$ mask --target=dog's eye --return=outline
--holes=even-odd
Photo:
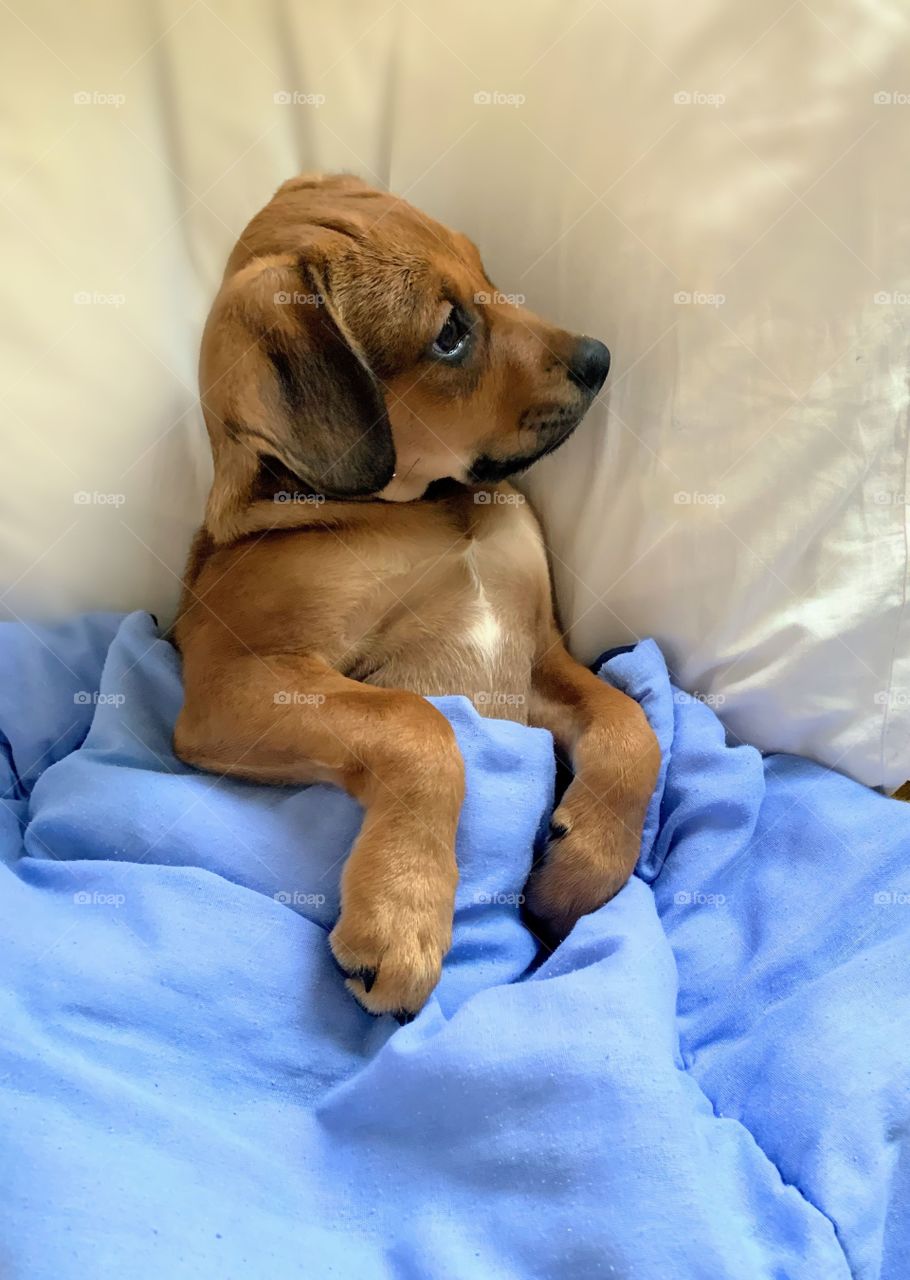
[[[438,334],[432,345],[432,352],[434,356],[446,359],[450,359],[460,356],[464,350],[470,334],[470,325],[465,315],[458,308],[453,307]]]

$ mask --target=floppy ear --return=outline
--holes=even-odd
[[[226,488],[227,507],[256,498],[257,475],[270,456],[290,472],[316,493],[339,498],[371,495],[384,488],[394,474],[395,459],[391,430],[380,387],[334,306],[319,269],[287,256],[253,260],[225,280],[206,325],[200,363],[201,394],[215,462],[215,488]]]

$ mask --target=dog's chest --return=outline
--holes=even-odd
[[[381,619],[369,637],[361,659],[365,665],[361,679],[387,687],[404,687],[428,696],[457,693],[468,697],[481,714],[525,721],[532,661],[549,595],[546,561],[536,522],[530,510],[517,502],[512,509],[485,512],[462,534],[443,524],[420,555],[408,561],[413,552],[403,552],[398,570],[381,575],[384,608]]]

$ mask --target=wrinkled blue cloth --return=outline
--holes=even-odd
[[[58,628],[0,627],[0,729],[3,748],[0,1040],[0,1259],[8,1280],[276,1280],[303,1278],[630,1277],[636,1280],[825,1280],[910,1277],[910,809],[807,761],[730,745],[709,707],[673,689],[657,646],[648,641],[609,660],[603,675],[643,703],[665,756],[634,879],[541,964],[516,904],[553,798],[553,750],[547,733],[480,717],[463,697],[440,700],[464,751],[469,787],[457,845],[461,872],[453,948],[436,995],[412,1025],[368,1017],[349,996],[327,950],[342,862],[361,821],[358,806],[335,788],[269,789],[192,772],[174,758],[169,737],[181,699],[178,657],[144,615],[83,617]]]

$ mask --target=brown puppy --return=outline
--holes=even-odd
[[[329,941],[354,995],[370,1012],[414,1013],[433,991],[450,940],[457,871],[453,846],[464,788],[462,760],[451,728],[425,695],[465,693],[482,712],[548,727],[576,773],[555,815],[547,856],[532,874],[527,893],[530,910],[557,936],[618,891],[633,869],[660,754],[639,705],[606,685],[569,657],[554,621],[546,557],[534,514],[504,479],[562,443],[579,422],[606,377],[610,355],[602,345],[555,328],[497,295],[471,242],[354,177],[304,176],[287,182],[247,227],[230,258],[202,340],[200,390],[216,468],[203,526],[193,544],[175,636],[183,656],[186,699],[174,733],[178,756],[199,768],[269,783],[335,782],[365,807],[363,826],[342,874],[342,912]]]

